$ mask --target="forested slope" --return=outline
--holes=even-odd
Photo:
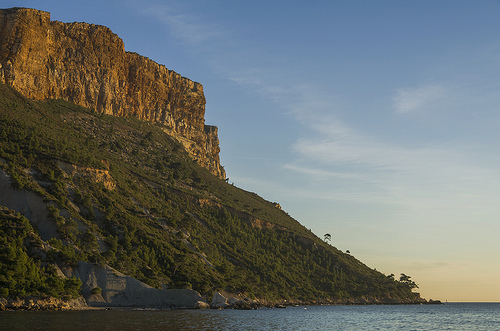
[[[0,203],[5,205],[0,214],[2,246],[0,256],[0,295],[77,295],[78,280],[57,279],[52,267],[84,261],[109,265],[154,287],[192,288],[208,298],[216,291],[223,290],[269,301],[347,302],[420,302],[419,294],[412,293],[413,281],[397,281],[378,272],[320,239],[274,204],[261,198],[256,194],[238,188],[215,176],[192,160],[181,145],[164,132],[162,125],[145,122],[132,117],[116,117],[98,114],[88,109],[60,100],[34,101],[27,99],[8,86],[0,83],[0,164],[3,180],[11,182],[11,189],[1,192]],[[29,219],[26,210],[10,210],[8,195],[27,191],[34,192],[46,206],[37,218]],[[19,261],[29,261],[26,268],[18,268]]]

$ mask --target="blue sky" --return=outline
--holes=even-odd
[[[453,301],[500,301],[500,241],[497,237],[500,232],[500,110],[500,2],[448,0],[314,1],[125,0],[121,1],[4,1],[2,7],[24,6],[50,11],[53,19],[66,22],[81,21],[108,26],[124,40],[126,49],[142,54],[191,79],[203,83],[207,100],[206,123],[218,126],[222,161],[230,181],[269,200],[279,202],[286,211],[319,236],[330,232],[333,245],[342,250],[348,250],[367,265],[387,274],[407,273],[418,283],[422,297]]]

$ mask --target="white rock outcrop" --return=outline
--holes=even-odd
[[[206,308],[208,305],[197,291],[186,289],[156,289],[132,277],[124,275],[107,265],[103,266],[85,262],[79,262],[77,268],[67,268],[62,270],[66,277],[70,277],[75,276],[82,280],[82,292],[89,306],[94,307],[143,307],[166,308],[178,309],[179,308]],[[100,292],[93,290],[100,287]]]

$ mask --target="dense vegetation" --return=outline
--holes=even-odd
[[[0,274],[0,296],[21,296],[33,295],[37,296],[44,295],[49,295],[58,298],[62,296],[77,297],[81,286],[81,281],[76,278],[62,278],[58,276],[54,267],[50,264],[41,265],[42,258],[46,261],[51,260],[46,255],[48,251],[43,252],[43,245],[42,241],[36,233],[28,220],[23,216],[11,210],[0,206],[0,261],[1,265]]]
[[[408,301],[419,297],[411,292],[414,282],[396,280],[364,265],[352,256],[344,253],[320,239],[273,204],[252,193],[240,189],[213,175],[193,161],[173,138],[164,133],[162,126],[129,118],[106,116],[61,100],[38,102],[26,99],[9,87],[0,84],[0,167],[9,175],[15,189],[35,191],[46,202],[48,214],[57,235],[50,238],[39,237],[35,229],[23,216],[7,211],[0,218],[2,247],[0,284],[3,296],[43,293],[54,295],[74,295],[76,281],[56,278],[51,265],[74,264],[80,260],[109,265],[150,285],[158,288],[165,284],[172,288],[192,288],[208,296],[215,291],[225,290],[270,300],[343,300],[367,297],[382,299],[397,298]]]

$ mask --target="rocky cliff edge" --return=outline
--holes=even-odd
[[[94,109],[101,113],[118,116],[136,116],[140,119],[165,124],[165,132],[177,139],[197,162],[221,178],[225,178],[225,172],[219,161],[219,144],[217,127],[204,124],[205,98],[202,85],[192,81],[141,55],[125,51],[123,41],[107,27],[84,23],[64,23],[50,20],[50,13],[28,8],[0,9],[0,81],[10,85],[27,97],[35,100],[56,99],[63,99],[82,106]]]

